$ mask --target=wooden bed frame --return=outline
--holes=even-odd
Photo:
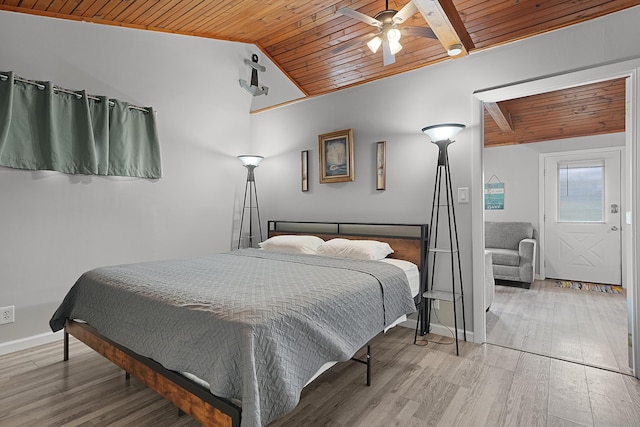
[[[66,322],[64,336],[64,360],[69,361],[69,333],[124,370],[128,379],[130,374],[171,402],[182,411],[188,414],[205,426],[220,427],[240,427],[241,408],[229,400],[215,396],[207,389],[178,373],[168,370],[155,361],[140,355],[100,334],[87,324],[70,320]],[[373,239],[389,243],[394,250],[391,257],[410,261],[419,266],[421,294],[426,288],[427,269],[426,258],[428,239],[428,226],[424,224],[386,224],[274,221],[268,221],[269,237],[284,234],[298,234],[315,235],[326,240],[338,237],[352,239]],[[421,333],[425,333],[426,325],[420,325]]]

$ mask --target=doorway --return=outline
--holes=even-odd
[[[528,289],[522,288],[519,283],[502,281],[495,286],[494,300],[486,313],[487,331],[486,342],[493,344],[627,374],[633,373],[628,366],[626,300],[625,290],[620,289],[613,293],[599,292],[605,289],[603,284],[591,291],[561,285],[566,282],[554,279],[571,279],[570,285],[581,279],[592,285],[595,279],[550,275],[547,267],[546,275],[538,273],[537,278]],[[616,175],[615,163],[619,161],[620,148],[565,151],[572,146],[601,145],[610,142],[624,145],[624,134],[617,134],[552,141],[509,147],[496,147],[485,150],[485,169],[487,176],[495,173],[504,181],[505,210],[500,212],[485,212],[485,219],[493,221],[522,220],[533,224],[540,254],[536,265],[547,266],[557,261],[556,255],[542,249],[550,245],[549,234],[544,225],[555,221],[556,209],[537,196],[538,188],[544,194],[545,181],[549,184],[549,175],[558,174],[552,180],[552,188],[559,184],[557,177],[566,177],[567,165],[577,167],[571,173],[585,172],[581,169],[591,166],[596,170],[587,169],[589,190],[594,187],[593,182],[603,168],[597,168],[607,161],[608,175]],[[592,194],[587,194],[594,206],[589,213],[580,207],[579,213],[590,215],[586,218],[595,222],[603,213],[604,202],[596,203]],[[594,239],[573,229],[574,239],[586,244]],[[575,212],[562,210],[562,220],[574,219]],[[613,188],[619,190],[619,179],[609,177]],[[548,168],[540,168],[540,185],[536,186],[539,163]],[[504,165],[506,158],[519,166]],[[559,185],[567,194],[566,180]],[[573,256],[582,262],[583,252]],[[551,198],[555,199],[559,194],[554,188]],[[576,182],[571,181],[569,191],[573,191]],[[608,191],[608,197],[615,197],[615,191]],[[567,251],[567,243],[562,243],[563,250]],[[556,149],[553,153],[537,154]],[[538,217],[538,206],[543,206]],[[620,276],[620,264],[616,273]]]
[[[635,255],[638,251],[639,235],[629,225],[640,219],[637,211],[640,182],[636,169],[640,161],[640,153],[635,147],[639,137],[638,130],[638,121],[635,117],[640,96],[637,77],[640,60],[628,61],[560,75],[551,76],[536,80],[474,92],[478,101],[474,117],[479,125],[479,131],[473,136],[477,139],[473,148],[474,184],[472,188],[473,194],[482,194],[484,181],[483,168],[483,133],[482,128],[483,102],[498,102],[502,100],[525,96],[587,83],[622,77],[630,77],[627,89],[627,128],[625,145],[628,153],[627,170],[624,180],[627,184],[626,191],[622,198],[628,209],[623,214],[624,223],[628,225],[623,231],[623,281],[628,285],[634,285],[637,281],[637,276],[640,262]],[[484,207],[481,199],[476,198],[472,207],[474,213],[472,221],[473,232],[474,308],[474,339],[477,343],[486,341],[486,320],[483,308],[485,302],[483,277],[484,269],[482,258],[484,247]],[[632,332],[639,330],[640,324],[636,307],[640,299],[637,290],[632,286],[628,286],[629,295],[628,302],[628,315],[630,327],[629,343],[633,343],[633,347],[629,347],[634,366],[640,366],[640,353],[635,351],[638,347],[638,336]],[[634,372],[638,375],[637,368]]]

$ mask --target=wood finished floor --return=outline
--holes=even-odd
[[[487,342],[512,348],[617,371],[632,375],[632,370],[628,367],[627,308],[626,294],[609,294],[600,292],[569,289],[556,287],[555,280],[540,281],[536,279],[529,290],[515,287],[496,285],[495,298],[487,315]]]
[[[287,416],[273,423],[269,427],[307,426],[311,427],[468,426],[640,426],[640,382],[633,377],[493,345],[462,343],[460,356],[455,356],[454,346],[430,344],[424,348],[412,345],[413,331],[398,326],[384,336],[377,337],[373,343],[373,385],[367,388],[364,382],[364,365],[348,362],[338,364],[304,389],[299,405]],[[189,416],[178,417],[176,408],[133,378],[127,384],[122,370],[72,338],[70,362],[62,362],[62,343],[50,344],[0,357],[0,426],[198,426]]]

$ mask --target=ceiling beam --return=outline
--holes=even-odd
[[[475,46],[462,21],[456,8],[451,0],[412,0],[431,28],[447,52],[453,45],[461,45],[461,53],[452,57],[459,57],[466,56]]]
[[[499,128],[503,133],[513,133],[515,132],[514,128],[512,124],[511,117],[508,111],[501,105],[495,102],[485,102],[484,106],[487,111],[491,116]]]

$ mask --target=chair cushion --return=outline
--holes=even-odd
[[[519,266],[520,259],[519,254],[517,250],[504,249],[496,248],[488,248],[486,249],[492,253],[492,259],[493,265]]]

